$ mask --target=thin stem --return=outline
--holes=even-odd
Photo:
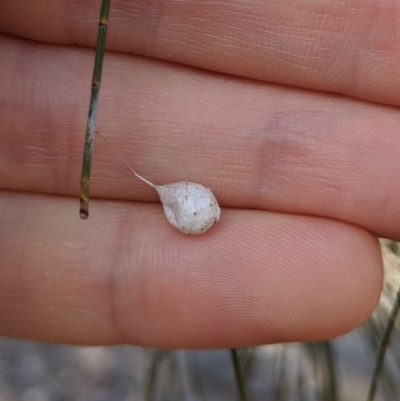
[[[102,70],[105,47],[107,29],[109,18],[110,0],[103,0],[101,6],[98,34],[96,49],[94,66],[91,87],[91,94],[85,139],[85,143],[83,160],[81,178],[80,205],[80,217],[83,219],[87,219],[89,215],[89,195],[90,175],[93,146],[95,131],[95,127],[101,79]]]
[[[320,342],[324,352],[326,365],[327,365],[328,375],[325,377],[326,381],[326,386],[324,386],[324,399],[334,401],[338,400],[338,396],[336,375],[337,369],[335,361],[335,356],[334,351],[330,342],[328,341]]]
[[[154,352],[150,360],[150,364],[148,372],[146,376],[146,380],[147,382],[145,386],[145,392],[144,397],[146,401],[152,401],[157,399],[157,391],[158,389],[157,384],[160,374],[160,366],[162,362],[170,356],[169,351],[159,350]]]
[[[233,364],[234,368],[236,382],[238,387],[240,401],[249,401],[246,390],[245,381],[244,375],[241,367],[237,351],[237,349],[231,347],[230,351]]]
[[[376,393],[378,383],[382,370],[384,362],[385,354],[389,345],[391,336],[393,332],[396,318],[399,312],[400,308],[400,288],[399,288],[387,323],[379,346],[378,353],[374,370],[367,398],[367,401],[373,401]]]
[[[115,148],[111,143],[109,143],[107,139],[97,131],[96,130],[96,134],[100,136],[106,143],[117,155],[123,162],[131,171],[135,176],[150,186],[154,188],[156,188],[156,185],[146,179],[137,173],[127,162],[122,156]]]

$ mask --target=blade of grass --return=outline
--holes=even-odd
[[[235,378],[237,385],[239,393],[239,397],[240,401],[249,401],[249,397],[248,399],[247,394],[245,383],[245,380],[242,368],[240,364],[238,353],[236,348],[231,348],[230,351],[234,369],[235,374]]]
[[[390,342],[391,335],[393,332],[395,324],[395,321],[400,309],[400,288],[399,288],[387,323],[379,346],[378,353],[372,378],[367,399],[367,401],[372,401],[374,400],[379,380],[383,367],[385,355]]]
[[[314,375],[317,379],[320,389],[320,397],[321,401],[338,401],[337,380],[336,374],[337,370],[335,360],[335,353],[330,341],[319,341],[317,342],[312,342],[303,344],[312,364],[315,373]]]

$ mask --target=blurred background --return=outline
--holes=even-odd
[[[0,401],[182,401],[196,401],[239,400],[239,395],[230,350],[199,351],[174,351],[152,350],[129,346],[101,347],[79,347],[21,341],[0,337]],[[378,345],[400,286],[400,248],[398,243],[382,240],[381,244],[385,267],[385,285],[379,305],[370,320],[358,329],[342,337],[328,342],[281,344],[238,350],[239,361],[245,376],[247,393],[250,400],[293,401],[365,401],[376,358]],[[397,318],[376,397],[376,401],[400,401],[400,318]]]

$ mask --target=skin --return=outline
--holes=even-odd
[[[212,189],[223,208],[221,220],[205,236],[189,237],[173,229],[165,219],[155,191],[138,181],[102,141],[96,141],[92,171],[90,219],[79,220],[79,181],[100,1],[56,0],[1,0],[0,5],[0,265],[0,334],[12,337],[77,344],[109,344],[126,343],[165,348],[235,347],[285,341],[306,341],[328,339],[357,327],[370,315],[378,301],[382,284],[382,264],[377,235],[400,241],[400,111],[400,30],[400,7],[396,0],[353,0],[341,2],[261,0],[183,1],[169,0],[152,2],[115,0],[112,4],[97,127],[139,173],[158,185],[183,180],[198,182]]]

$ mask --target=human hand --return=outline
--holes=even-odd
[[[0,334],[29,339],[81,344],[129,343],[162,348],[233,347],[285,341],[307,341],[331,338],[354,328],[367,318],[379,299],[382,279],[381,257],[376,235],[400,240],[399,128],[400,114],[394,106],[400,106],[399,35],[395,22],[400,14],[394,3],[353,1],[349,3],[302,1],[145,2],[112,1],[97,127],[137,171],[158,184],[182,180],[196,181],[211,188],[223,208],[221,221],[204,236],[188,237],[171,228],[164,218],[156,193],[133,177],[104,143],[97,141],[94,150],[91,186],[91,219],[79,220],[79,182],[94,51],[100,2],[3,0],[0,4],[0,178],[0,317]]]

